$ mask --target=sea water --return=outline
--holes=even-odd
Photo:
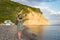
[[[60,40],[60,24],[56,24],[52,25],[32,25],[26,26],[30,29],[28,29],[29,33],[33,33],[33,34],[37,35],[37,40]],[[25,33],[27,34],[26,31]],[[28,38],[28,37],[27,36],[27,38]]]
[[[43,36],[43,40],[60,40],[60,24],[56,24],[54,25],[44,26],[47,28],[44,29]]]

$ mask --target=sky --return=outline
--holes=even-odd
[[[28,5],[32,7],[40,8],[40,9],[43,13],[44,16],[53,24],[59,24],[60,22],[60,0],[11,0],[13,1],[21,3],[25,5]]]

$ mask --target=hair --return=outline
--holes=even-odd
[[[18,14],[18,17],[21,15],[23,14]]]

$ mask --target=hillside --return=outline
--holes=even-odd
[[[22,10],[24,11],[22,13],[24,14],[23,18],[24,17],[30,12],[26,9],[29,8],[33,10],[33,11],[43,13],[37,8],[36,8],[25,5],[15,2],[8,0],[0,0],[0,23],[2,23],[6,20],[10,20],[15,23],[16,21],[17,14]]]

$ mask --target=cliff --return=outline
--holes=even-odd
[[[29,19],[22,24],[26,25],[49,25],[51,23],[43,16],[44,15],[40,13],[42,12],[36,12],[29,8],[26,9],[30,11],[29,14],[28,13],[26,17]]]
[[[46,25],[50,24],[48,20],[44,17],[40,9],[38,8],[36,8],[25,5],[15,2],[8,0],[9,1],[5,0],[0,0],[0,23],[2,23],[6,20],[10,20],[15,23],[16,21],[17,14],[22,10],[24,11],[22,11],[23,17],[26,17],[30,20],[24,21],[24,23],[22,24],[27,25]]]

